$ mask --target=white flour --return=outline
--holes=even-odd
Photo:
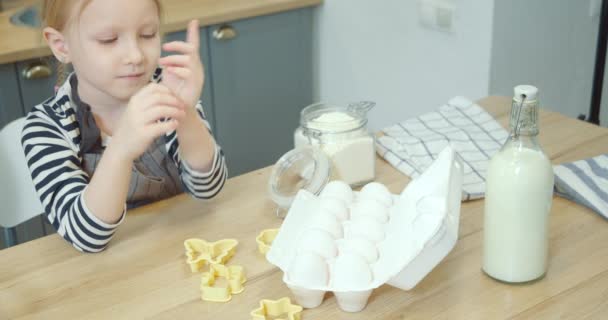
[[[323,132],[320,138],[321,142],[315,138],[308,138],[301,130],[297,130],[294,137],[295,147],[312,143],[313,145],[318,146],[328,155],[332,163],[332,178],[342,180],[351,185],[359,185],[373,180],[375,176],[375,158],[374,139],[367,131],[365,127],[357,129],[360,124],[353,117],[346,113],[342,112],[330,112],[322,115],[308,123],[309,128]]]

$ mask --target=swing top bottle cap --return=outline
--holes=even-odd
[[[539,89],[534,86],[530,85],[519,85],[514,87],[514,99],[519,102],[521,102],[523,94],[524,95],[526,96],[525,101],[528,102],[532,101],[537,100],[538,94],[538,90]]]

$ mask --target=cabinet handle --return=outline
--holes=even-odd
[[[25,69],[24,69],[22,73],[24,78],[28,80],[37,79],[47,78],[51,76],[53,73],[52,69],[46,64],[42,62],[39,62],[31,64]]]
[[[213,31],[213,36],[216,40],[225,41],[231,40],[237,37],[237,33],[235,29],[231,26],[228,25],[224,25]]]

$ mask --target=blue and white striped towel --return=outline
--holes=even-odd
[[[440,152],[450,143],[464,162],[463,200],[469,200],[483,198],[485,190],[485,177],[489,160],[502,146],[508,137],[508,132],[489,114],[479,106],[464,97],[455,97],[435,111],[427,113],[386,128],[382,130],[385,135],[377,139],[376,148],[378,154],[400,171],[414,179],[427,169]]]
[[[554,166],[555,180],[555,193],[560,196],[583,205],[600,214],[604,217],[608,219],[608,155],[604,154],[593,158],[577,161],[556,166]]]

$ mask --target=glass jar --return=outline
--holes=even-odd
[[[367,112],[376,104],[363,101],[344,107],[333,106],[323,103],[319,103],[308,106],[301,111],[300,126],[294,132],[294,144],[296,148],[306,145],[317,147],[327,155],[331,164],[332,180],[341,180],[354,187],[362,185],[375,179],[375,138],[367,129]]]
[[[309,146],[303,146],[295,149],[288,152],[279,159],[273,168],[269,180],[268,189],[270,197],[277,206],[276,215],[281,218],[284,218],[298,192],[303,189],[316,195],[319,194],[327,183],[331,174],[330,162],[327,156],[320,149]]]

